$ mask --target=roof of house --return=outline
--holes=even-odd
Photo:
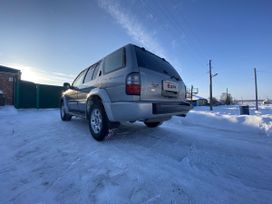
[[[20,73],[21,71],[17,69],[12,68],[0,65],[0,72],[15,73]]]
[[[207,99],[200,96],[194,95],[193,98],[193,100],[199,100],[201,99],[204,100],[202,99],[206,100],[207,100]]]

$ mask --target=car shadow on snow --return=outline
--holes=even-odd
[[[115,141],[113,142],[126,140],[127,141],[136,139],[139,140],[144,140],[149,139],[151,138],[155,140],[159,140],[163,138],[168,137],[172,138],[174,136],[175,138],[177,134],[183,134],[180,132],[175,132],[173,136],[173,130],[166,128],[163,125],[155,128],[149,128],[145,126],[142,122],[136,122],[132,123],[126,122],[125,123],[121,123],[120,127],[115,129],[112,129],[109,134],[106,138],[105,141]],[[73,118],[69,123],[70,129],[74,129],[78,130],[82,134],[87,134],[91,137],[92,137],[88,126],[88,121],[80,118]]]
[[[113,129],[103,142],[98,142],[93,139],[89,130],[87,121],[79,118],[74,118],[69,124],[72,126],[70,130],[72,132],[80,132],[80,138],[88,137],[88,139],[93,145],[98,144],[104,146],[112,146],[120,148],[120,150],[125,149],[127,145],[131,148],[135,148],[136,146],[150,149],[154,149],[151,151],[158,151],[163,154],[171,155],[175,152],[175,148],[179,149],[180,155],[178,159],[179,160],[184,157],[179,148],[183,148],[185,152],[191,147],[195,140],[195,138],[181,131],[178,131],[177,128],[173,129],[166,124],[155,128],[149,128],[145,126],[142,122],[129,123],[129,122],[122,123],[119,128]]]
[[[113,130],[113,134],[106,138],[106,140],[112,143],[127,142],[125,143],[139,144],[150,145],[156,143],[167,143],[171,144],[183,141],[188,139],[187,138],[186,136],[183,132],[172,129],[163,125],[155,128],[150,128],[146,127],[143,123],[139,122],[134,122],[136,123],[122,123],[120,127],[116,129]]]
[[[156,134],[154,135],[151,133],[157,132],[162,127],[152,128],[147,128],[144,124],[140,122],[130,123],[126,122],[128,123],[122,123],[119,128],[115,129],[113,129],[113,135],[112,135],[107,139],[110,140],[114,140],[127,139],[135,137],[142,137],[146,138],[147,136],[156,137],[157,137]]]
[[[113,146],[120,151],[124,151],[126,152],[129,147],[130,152],[146,152],[144,151],[152,152],[152,154],[161,155],[165,157],[170,158],[176,162],[180,162],[189,155],[195,142],[196,141],[194,137],[190,137],[190,135],[187,135],[181,131],[177,131],[177,129],[172,129],[167,126],[163,125],[155,128],[150,128],[146,127],[143,123],[137,122],[132,124],[128,123],[123,123],[119,128],[115,130],[114,135],[113,135],[105,140],[103,145],[112,147]]]

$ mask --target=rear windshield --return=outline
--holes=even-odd
[[[177,80],[182,80],[177,72],[168,62],[152,53],[142,48],[137,47],[135,46],[137,61],[139,67],[143,67],[151,70],[165,74],[170,76],[171,77],[176,79]]]

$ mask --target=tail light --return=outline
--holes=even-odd
[[[127,76],[126,83],[126,94],[131,95],[140,95],[141,87],[140,81],[140,77],[139,73],[133,72],[135,73],[131,73]]]

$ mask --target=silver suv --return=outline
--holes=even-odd
[[[191,108],[190,104],[185,102],[186,88],[183,81],[175,69],[164,59],[150,52],[145,49],[132,44],[128,44],[105,57],[96,63],[85,69],[78,75],[72,84],[64,83],[64,86],[67,90],[62,93],[60,113],[63,121],[70,121],[73,115],[88,119],[90,132],[95,139],[99,141],[103,140],[108,134],[110,129],[119,127],[120,122],[130,121],[133,122],[138,120],[143,122],[148,128],[157,127],[172,116],[177,115],[185,117],[187,113]]]

